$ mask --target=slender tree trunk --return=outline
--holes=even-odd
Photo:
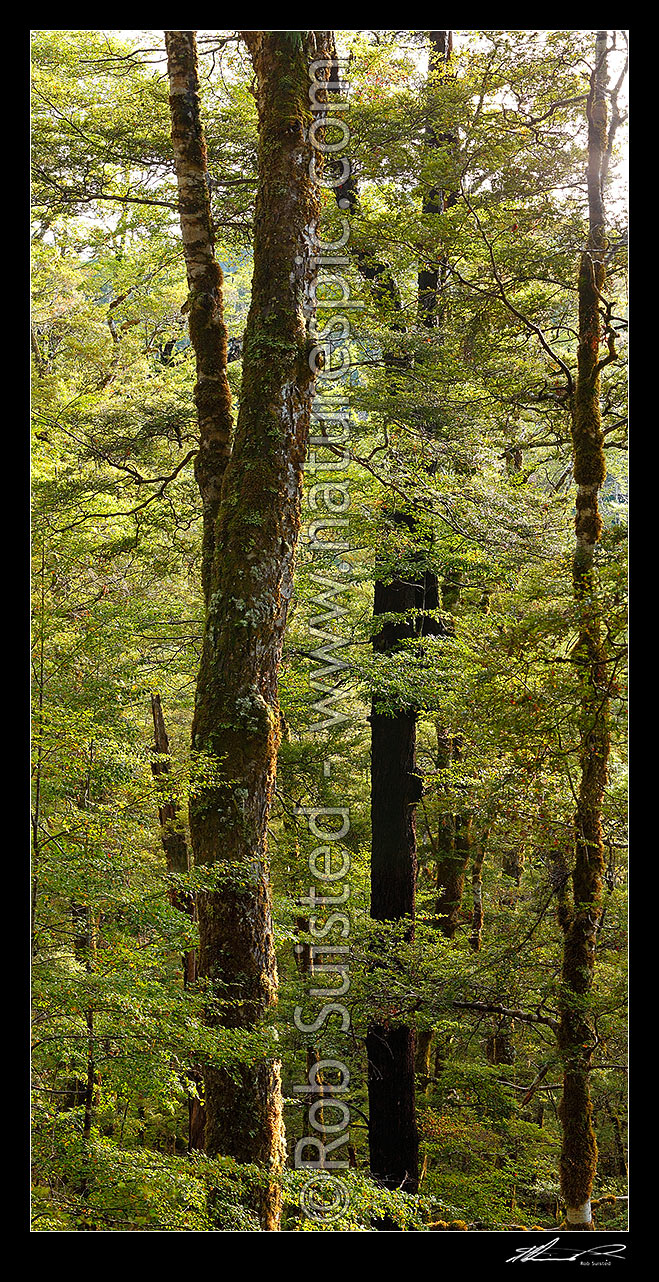
[[[454,815],[454,830],[450,854],[446,853],[439,863],[437,877],[439,890],[436,907],[441,932],[448,939],[454,939],[460,918],[466,870],[472,853],[472,829],[473,821],[471,813],[465,812]]]
[[[427,329],[437,328],[441,322],[439,303],[439,296],[445,276],[445,269],[442,262],[442,266],[423,266],[418,273],[418,314],[420,323]],[[430,30],[429,68],[431,72],[447,67],[451,58],[453,45],[452,30]],[[433,187],[423,196],[422,209],[424,214],[440,214],[456,202],[457,193],[446,193],[440,188]],[[453,143],[455,139],[454,134],[438,134],[429,123],[426,127],[426,143],[429,148],[435,149],[443,142]]]
[[[159,808],[159,819],[161,827],[161,837],[168,873],[187,875],[190,870],[190,854],[185,836],[180,826],[180,820],[175,800],[163,794]],[[152,760],[151,767],[154,777],[162,784],[170,773],[169,743],[164,720],[160,695],[156,693],[151,696],[152,713],[154,728],[154,751],[161,760]],[[197,1094],[190,1091],[188,1098],[188,1151],[204,1148],[205,1110]],[[194,895],[189,891],[173,885],[168,892],[171,905],[196,921],[196,906]],[[189,988],[196,980],[196,950],[192,947],[182,955],[183,988]],[[199,1087],[202,1079],[200,1069],[193,1067],[187,1074],[189,1080]]]
[[[617,1174],[622,1176],[626,1179],[628,1175],[627,1155],[621,1119],[610,1103],[608,1097],[605,1097],[604,1106],[613,1126],[616,1156],[617,1160]]]
[[[31,324],[31,349],[35,359],[37,373],[39,378],[43,378],[48,372],[48,363],[42,352],[39,344],[35,326]]]
[[[185,835],[181,828],[176,802],[163,789],[158,810],[162,842],[168,873],[187,877],[190,870],[190,857]],[[169,743],[164,720],[160,695],[156,693],[151,695],[151,704],[154,729],[154,752],[160,760],[152,760],[151,766],[152,774],[162,788],[171,772],[171,763],[169,759]],[[189,891],[172,884],[168,892],[172,906],[194,919],[195,915],[194,897]],[[183,956],[183,968],[184,986],[188,987],[195,980],[195,953],[193,948]]]
[[[31,817],[33,856],[32,860],[31,913],[31,952],[34,957],[36,950],[36,920],[39,878],[41,806],[41,792],[44,726],[43,721],[43,712],[45,680],[45,541],[42,541],[40,572],[41,577],[37,706],[35,723],[38,734],[37,752],[34,777],[33,806]]]
[[[93,1008],[89,1007],[86,1013],[87,1038],[87,1073],[85,1091],[83,1128],[83,1139],[89,1142],[93,1119],[93,1102],[96,1077],[94,1058],[94,1013]]]
[[[514,1064],[515,1056],[512,1040],[514,1029],[514,1021],[503,1018],[498,1021],[496,1029],[488,1034],[485,1040],[486,1057],[489,1064],[493,1065],[502,1064]]]
[[[391,922],[414,914],[417,860],[414,806],[421,794],[419,777],[415,774],[417,713],[413,708],[400,708],[390,715],[373,701],[371,711],[371,918]],[[386,1187],[418,1191],[418,1136],[415,1113],[415,1059],[414,1030],[407,1025],[371,1024],[367,1034],[370,1172]],[[373,616],[436,607],[429,576],[423,573],[417,578],[378,579],[375,584]],[[390,328],[404,330],[400,298],[391,268],[355,246],[352,255],[360,274],[370,283],[375,301],[386,308]],[[418,634],[418,622],[386,625],[374,639],[374,649],[389,652],[401,638]],[[336,200],[347,200],[351,213],[358,212],[358,190],[352,178],[336,190]],[[385,373],[391,384],[402,361],[391,353],[385,357]],[[389,518],[393,524],[414,524],[409,517],[393,511]],[[397,1227],[387,1215],[376,1222],[379,1229],[391,1231]],[[433,619],[423,631],[436,629]]]
[[[311,231],[319,211],[317,184],[309,177],[311,150],[306,134],[310,119],[308,64],[324,54],[328,32],[251,31],[243,33],[255,67],[259,116],[259,149],[252,298],[243,346],[243,389],[234,447],[225,475],[215,531],[215,548],[193,727],[193,750],[213,759],[217,775],[212,783],[198,787],[190,802],[190,822],[196,868],[207,868],[209,886],[199,894],[199,976],[210,985],[209,1020],[229,1027],[254,1028],[266,1020],[277,998],[277,974],[272,931],[267,842],[267,830],[281,730],[276,686],[299,533],[303,462],[308,435],[313,387],[307,326],[312,314]],[[278,1180],[285,1156],[279,1066],[274,1057],[240,1070],[235,1077],[213,1066],[206,1069],[206,1151],[260,1164],[273,1178],[257,1197],[261,1226],[268,1231],[279,1228],[281,1198]]]
[[[594,553],[602,528],[597,499],[605,477],[600,405],[600,320],[605,273],[606,234],[603,195],[604,168],[607,151],[607,31],[598,31],[588,107],[588,185],[589,231],[587,248],[581,256],[579,276],[579,338],[577,379],[573,399],[572,428],[577,504],[573,566],[574,597],[581,617],[575,658],[581,677],[581,726],[580,777],[575,818],[575,859],[572,877],[572,904],[562,912],[564,935],[559,1041],[564,1066],[563,1093],[560,1109],[563,1133],[560,1167],[561,1188],[567,1211],[567,1225],[572,1230],[593,1230],[591,1196],[597,1161],[597,1145],[593,1122],[589,1075],[595,1038],[587,1001],[594,975],[597,926],[601,912],[602,879],[605,865],[601,821],[610,745],[608,677],[594,569]]]
[[[85,1019],[87,1034],[86,1063],[86,1076],[84,1082],[76,1083],[80,1088],[84,1103],[83,1124],[82,1134],[85,1145],[80,1192],[86,1195],[90,1181],[90,1157],[89,1145],[94,1118],[95,1098],[100,1080],[95,1063],[95,1047],[94,1008],[91,1001],[85,1012]],[[100,913],[95,916],[91,907],[74,904],[72,908],[76,933],[74,937],[74,951],[77,959],[82,962],[88,975],[92,974],[96,964],[96,933],[100,919]]]
[[[470,938],[470,946],[472,951],[479,952],[481,947],[484,917],[482,883],[482,871],[489,831],[485,831],[476,843],[472,866],[472,932]]]
[[[419,1082],[420,1089],[427,1094],[431,1085],[432,1073],[432,1053],[433,1033],[432,1029],[416,1029],[416,1056],[415,1069]]]
[[[195,462],[195,475],[202,499],[203,517],[202,582],[207,601],[210,588],[215,542],[215,528],[219,506],[222,480],[230,452],[232,426],[231,395],[227,378],[227,336],[223,313],[223,274],[215,258],[208,179],[206,146],[200,112],[196,38],[195,31],[165,31],[169,75],[171,127],[178,189],[178,204],[188,288],[187,306],[191,342],[195,352],[197,380],[194,392],[200,437],[199,449]]]
[[[175,801],[167,794],[166,783],[171,771],[171,762],[169,758],[169,741],[165,725],[160,695],[156,693],[151,695],[151,705],[154,728],[154,754],[160,759],[151,761],[151,772],[158,782],[160,794],[158,812],[161,829],[161,837],[168,873],[185,876],[189,873],[189,853],[185,835],[180,826],[180,821]],[[191,895],[172,886],[169,897],[173,905],[189,915],[193,915]]]

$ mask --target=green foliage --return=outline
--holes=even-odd
[[[574,502],[566,373],[576,372],[576,271],[584,236],[584,66],[590,31],[471,31],[458,34],[450,68],[426,74],[423,32],[337,32],[340,50],[350,52],[351,146],[361,188],[350,245],[390,268],[395,289],[385,298],[352,265],[340,269],[364,310],[352,312],[349,550],[339,556],[300,545],[279,681],[283,736],[269,837],[281,998],[271,1024],[250,1031],[210,1028],[203,986],[183,986],[181,956],[197,944],[195,921],[174,905],[177,893],[219,886],[236,868],[167,874],[157,808],[169,800],[184,834],[188,799],[214,790],[219,761],[189,751],[190,727],[203,628],[200,507],[195,479],[194,361],[182,308],[188,293],[179,239],[161,32],[50,31],[33,33],[33,602],[34,1231],[257,1231],[250,1195],[268,1173],[188,1150],[190,1107],[204,1062],[232,1069],[281,1053],[290,1162],[305,1122],[292,1084],[306,1079],[308,1050],[346,1062],[351,1074],[351,1168],[341,1173],[350,1197],[339,1218],[315,1221],[303,1213],[306,1172],[285,1170],[284,1230],[368,1232],[387,1213],[407,1232],[459,1220],[473,1230],[561,1223],[557,1173],[560,1079],[554,1026],[561,984],[560,894],[572,866],[574,782],[584,735],[574,649],[580,627],[571,585]],[[607,479],[601,502],[605,527],[597,555],[598,610],[606,640],[613,743],[603,821],[607,865],[590,1012],[597,1039],[591,1081],[600,1156],[596,1197],[624,1191],[625,1041],[625,541],[624,364],[602,370]],[[242,337],[249,300],[257,113],[246,59],[234,32],[203,32],[199,41],[212,203],[230,336]],[[419,868],[416,925],[369,921],[370,701],[383,711],[418,709],[417,764],[424,790],[416,814]],[[330,1020],[312,1036],[296,1029],[293,1011],[318,1011],[295,949],[313,940],[298,897],[308,893],[313,839],[296,808],[350,805],[351,1036]],[[368,1173],[366,1030],[370,1020],[408,1023],[433,1038],[430,1074],[419,1073],[417,1099],[423,1173],[419,1197],[377,1188]],[[334,576],[348,565],[338,623],[342,722],[321,735],[311,733],[320,613],[318,575]],[[455,814],[470,815],[473,839],[456,935],[444,938],[437,908],[443,831]],[[425,573],[440,583],[440,605],[405,616],[372,617],[373,582]],[[624,206],[613,186],[608,289],[624,356]],[[418,316],[418,271],[437,268],[440,294],[432,327]],[[170,741],[170,760],[153,755],[150,694],[160,692]],[[416,632],[386,655],[373,650],[373,633],[386,622],[415,623]],[[473,948],[473,856],[481,847],[484,920],[479,950]],[[336,236],[335,196],[325,192],[321,227]],[[610,1202],[605,1227],[623,1227],[622,1202]],[[448,763],[440,758],[442,732],[461,745]],[[336,483],[336,471],[308,473],[305,484]],[[241,365],[229,365],[233,396],[240,401]],[[158,790],[151,767],[172,766]],[[428,196],[452,196],[431,213]],[[319,303],[319,327],[336,313]]]

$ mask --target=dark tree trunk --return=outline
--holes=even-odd
[[[412,711],[399,711],[391,715],[373,710],[371,715],[372,770],[371,775],[372,835],[371,877],[371,915],[374,920],[393,921],[405,916],[413,917],[415,902],[416,860],[416,841],[414,807],[420,796],[420,777],[415,773],[416,757],[416,714]]]
[[[418,1188],[418,1137],[415,1112],[414,1079],[414,1035],[406,1025],[392,1026],[370,1025],[367,1036],[369,1115],[369,1143],[371,1172],[386,1187],[416,1194]],[[377,1226],[389,1231],[396,1227],[387,1216]]]
[[[416,711],[409,708],[379,710],[375,699],[371,713],[371,818],[372,838],[371,861],[371,918],[382,922],[410,918],[409,938],[413,932],[417,860],[414,807],[421,794],[421,781],[416,772]],[[373,1175],[387,1187],[416,1193],[418,1186],[418,1137],[415,1113],[415,1050],[413,1029],[407,1025],[371,1024],[367,1033],[370,1168]],[[374,615],[403,614],[419,606],[420,585],[396,579],[390,583],[376,582]],[[387,621],[373,640],[375,651],[390,653],[401,638],[414,634],[417,623]],[[388,1231],[395,1227],[387,1216],[377,1226]]]
[[[436,907],[441,932],[447,939],[453,939],[459,924],[466,870],[472,853],[472,816],[468,813],[459,813],[454,816],[454,829],[450,853],[446,853],[438,864],[438,884],[439,890]]]
[[[421,781],[416,772],[416,733],[417,711],[414,707],[383,708],[375,697],[371,711],[371,915],[374,920],[395,921],[410,917],[410,938],[413,932],[417,862],[414,808],[421,795]],[[371,1173],[387,1187],[418,1191],[418,1137],[415,1115],[415,1039],[412,1027],[387,1023],[370,1025],[367,1037],[369,1096],[369,1141]],[[437,577],[424,568],[411,569],[401,578],[386,575],[386,552],[379,558],[383,573],[375,582],[374,616],[436,609],[439,603]],[[355,244],[352,251],[354,261],[393,332],[405,331],[400,295],[391,267]],[[401,639],[443,631],[435,619],[424,615],[397,623],[386,622],[374,638],[375,651],[390,653]],[[359,192],[353,177],[335,191],[338,203],[355,214],[359,212]],[[398,372],[409,363],[391,352],[385,355],[385,375],[390,390],[395,391]],[[393,526],[407,526],[412,537],[416,522],[409,515],[394,511],[384,517]],[[395,1227],[386,1216],[377,1226],[388,1230]],[[410,562],[423,558],[411,551]],[[429,317],[427,297],[424,306]]]
[[[436,907],[441,931],[448,938],[453,938],[457,928],[462,901],[465,874],[472,847],[472,815],[447,814],[441,818],[438,834],[437,882],[438,892]],[[418,273],[418,314],[420,323],[428,330],[441,326],[441,294],[447,272],[438,246],[439,265],[423,266]],[[431,72],[446,72],[452,56],[453,42],[451,30],[430,30],[429,68]],[[458,193],[432,187],[424,194],[422,208],[424,215],[441,214],[455,202]],[[439,769],[446,769],[454,759],[459,759],[459,745],[447,729],[437,725],[438,752],[437,763]],[[441,588],[442,606],[448,613],[452,612],[459,599],[460,591],[459,577],[449,568]],[[430,121],[426,126],[426,145],[433,151],[443,144],[455,146],[455,135],[451,133],[438,133]],[[435,591],[439,596],[439,586],[435,578]]]

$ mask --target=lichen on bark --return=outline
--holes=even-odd
[[[197,379],[194,391],[199,431],[199,447],[194,466],[203,506],[202,583],[206,597],[209,592],[214,551],[214,537],[223,475],[230,452],[232,427],[231,396],[227,375],[227,335],[223,311],[223,275],[215,255],[208,180],[206,145],[200,110],[196,39],[195,31],[165,31],[170,91],[169,99],[178,193],[178,204],[188,289],[185,307],[188,313],[190,338],[195,353]]]
[[[308,66],[327,48],[329,32],[298,33],[251,31],[242,33],[254,64],[259,118],[258,180],[255,217],[252,295],[243,346],[243,386],[233,449],[225,472],[214,530],[214,552],[208,587],[208,605],[193,724],[193,747],[200,756],[214,760],[216,774],[190,800],[190,823],[196,865],[208,868],[210,885],[199,894],[199,974],[209,990],[209,1021],[237,1028],[265,1028],[277,998],[277,973],[271,916],[267,832],[281,731],[277,681],[300,526],[302,472],[310,421],[314,377],[308,363],[309,323],[313,315],[311,229],[319,214],[318,183],[310,177]],[[232,1073],[209,1065],[205,1071],[207,1152],[261,1165],[270,1176],[254,1197],[263,1230],[278,1230],[281,1206],[280,1175],[285,1156],[279,1064],[265,1041],[262,1060]]]
[[[559,903],[559,918],[564,934],[558,1041],[563,1063],[563,1091],[560,1111],[563,1133],[559,1171],[570,1230],[592,1230],[591,1195],[597,1167],[597,1146],[590,1090],[590,1071],[595,1039],[590,1008],[590,994],[594,977],[597,929],[600,917],[604,856],[601,818],[610,747],[609,704],[606,645],[603,639],[594,562],[595,550],[603,529],[598,499],[605,477],[600,397],[600,359],[602,296],[605,280],[606,227],[603,189],[607,148],[607,31],[598,31],[588,105],[588,153],[587,176],[589,227],[587,246],[581,256],[578,281],[579,329],[576,383],[572,400],[572,432],[575,479],[577,490],[572,578],[579,633],[573,656],[580,680],[580,775],[574,819],[574,858],[571,903],[563,888]]]

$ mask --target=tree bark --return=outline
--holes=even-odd
[[[190,869],[189,852],[185,835],[181,828],[176,804],[163,787],[171,771],[171,763],[169,759],[169,742],[164,720],[160,695],[156,693],[151,695],[151,705],[154,730],[154,755],[161,759],[151,761],[151,770],[160,790],[158,813],[161,830],[161,839],[166,861],[167,873],[187,876]],[[194,917],[194,900],[189,892],[172,885],[167,893],[172,906],[189,916]],[[187,983],[194,981],[194,953],[191,965],[189,955],[184,962],[184,976]]]
[[[187,874],[190,870],[190,854],[185,836],[181,829],[176,802],[163,795],[159,809],[159,819],[161,827],[161,837],[168,873]],[[205,1109],[197,1094],[190,1091],[188,1097],[188,1151],[201,1150],[204,1146],[205,1120]],[[169,758],[169,742],[163,715],[160,695],[156,693],[151,696],[152,715],[154,727],[154,753],[161,757]],[[173,907],[195,920],[197,915],[194,895],[189,891],[171,884],[168,891],[169,900]],[[183,988],[189,988],[196,980],[196,950],[192,948],[182,955]],[[150,763],[154,778],[162,783],[171,770],[170,760],[161,760]],[[189,1080],[199,1087],[202,1079],[200,1069],[194,1066],[187,1074]]]
[[[442,259],[442,266],[422,266],[418,273],[418,314],[420,323],[427,329],[434,329],[442,323],[438,305],[441,289],[445,278],[446,270]],[[429,71],[435,71],[447,67],[451,58],[453,46],[453,33],[449,30],[430,30],[429,35],[430,44],[429,57]],[[456,192],[445,193],[441,188],[432,187],[423,197],[422,214],[440,214],[453,205],[458,197]],[[454,143],[455,139],[453,134],[437,134],[431,124],[426,125],[426,145],[434,150],[442,143]]]
[[[463,895],[465,875],[472,851],[472,815],[468,812],[452,815],[452,833],[446,824],[445,830],[448,848],[444,850],[439,860],[437,873],[438,891],[436,910],[439,920],[439,928],[446,938],[453,939],[459,923]]]
[[[222,479],[230,452],[232,426],[231,395],[227,377],[227,335],[223,314],[223,273],[215,258],[207,166],[207,151],[200,113],[196,39],[195,31],[165,31],[170,91],[170,113],[178,192],[178,204],[188,288],[187,307],[191,342],[195,352],[197,380],[194,392],[200,438],[199,450],[195,460],[195,475],[202,499],[203,517],[202,582],[206,599],[209,594],[215,543],[215,528],[219,507]]]
[[[308,65],[312,57],[323,56],[328,32],[249,31],[243,33],[255,67],[259,116],[259,146],[252,295],[243,348],[243,390],[232,455],[226,469],[215,532],[215,546],[193,727],[193,751],[213,760],[216,776],[210,784],[198,787],[190,801],[190,823],[196,868],[207,868],[211,884],[199,894],[199,975],[210,986],[209,1021],[231,1027],[253,1028],[265,1021],[277,999],[277,973],[272,931],[267,842],[267,830],[281,732],[277,680],[300,525],[302,469],[309,428],[313,383],[309,360],[308,324],[312,314],[311,228],[319,213],[318,185],[308,176],[312,150],[305,134],[310,120]],[[256,1198],[262,1229],[279,1229],[281,1197],[278,1179],[285,1157],[279,1065],[273,1055],[233,1076],[216,1067],[206,1068],[206,1151],[260,1164],[273,1177]]]
[[[413,708],[382,709],[374,699],[371,709],[371,918],[391,922],[414,914],[417,861],[414,807],[421,794],[419,777],[415,774],[417,713]],[[370,1171],[386,1187],[418,1191],[418,1137],[415,1112],[415,1054],[414,1031],[409,1025],[369,1024],[367,1035]],[[423,573],[416,579],[377,579],[374,591],[374,616],[437,606],[432,596],[431,576]],[[402,305],[391,267],[355,246],[351,255],[362,277],[369,282],[375,302],[384,309],[390,329],[403,331]],[[418,634],[417,621],[399,624],[386,623],[373,641],[375,651],[389,652],[400,639]],[[351,214],[359,211],[359,193],[353,177],[335,191],[337,203],[347,201]],[[385,375],[392,383],[402,360],[391,353],[385,355]],[[378,1229],[393,1232],[398,1226],[386,1215],[375,1222]],[[412,518],[394,511],[388,518],[394,524],[413,525]],[[436,628],[433,619],[426,622]]]
[[[605,477],[600,404],[600,312],[605,276],[606,227],[603,194],[604,167],[607,150],[607,32],[598,30],[588,106],[588,162],[587,173],[589,228],[587,247],[581,256],[578,287],[579,309],[578,367],[572,410],[574,475],[577,486],[573,590],[580,617],[579,636],[574,658],[580,670],[581,730],[580,777],[574,822],[575,859],[572,877],[572,904],[561,912],[564,935],[559,1040],[564,1072],[560,1114],[563,1130],[560,1177],[569,1230],[593,1230],[591,1195],[597,1163],[597,1147],[590,1090],[590,1069],[595,1040],[588,1000],[594,977],[597,926],[600,918],[604,855],[601,820],[610,745],[608,677],[594,570],[594,552],[602,530],[597,498]]]
[[[472,864],[472,932],[470,938],[470,948],[477,953],[481,949],[484,918],[482,878],[482,871],[489,832],[486,830],[477,842]]]
[[[421,795],[421,780],[416,771],[416,711],[411,708],[381,708],[374,699],[371,712],[371,918],[378,921],[411,920],[409,938],[413,933],[417,863],[414,807]],[[415,1193],[418,1188],[418,1136],[415,1113],[415,1050],[413,1029],[407,1025],[370,1024],[367,1038],[369,1106],[369,1141],[371,1173],[385,1186]],[[422,589],[418,584],[397,579],[390,582],[375,582],[374,615],[403,614],[423,604],[419,599]],[[375,652],[391,653],[400,639],[415,634],[417,622],[385,622],[373,640]],[[377,1226],[390,1231],[396,1226],[386,1216]]]

